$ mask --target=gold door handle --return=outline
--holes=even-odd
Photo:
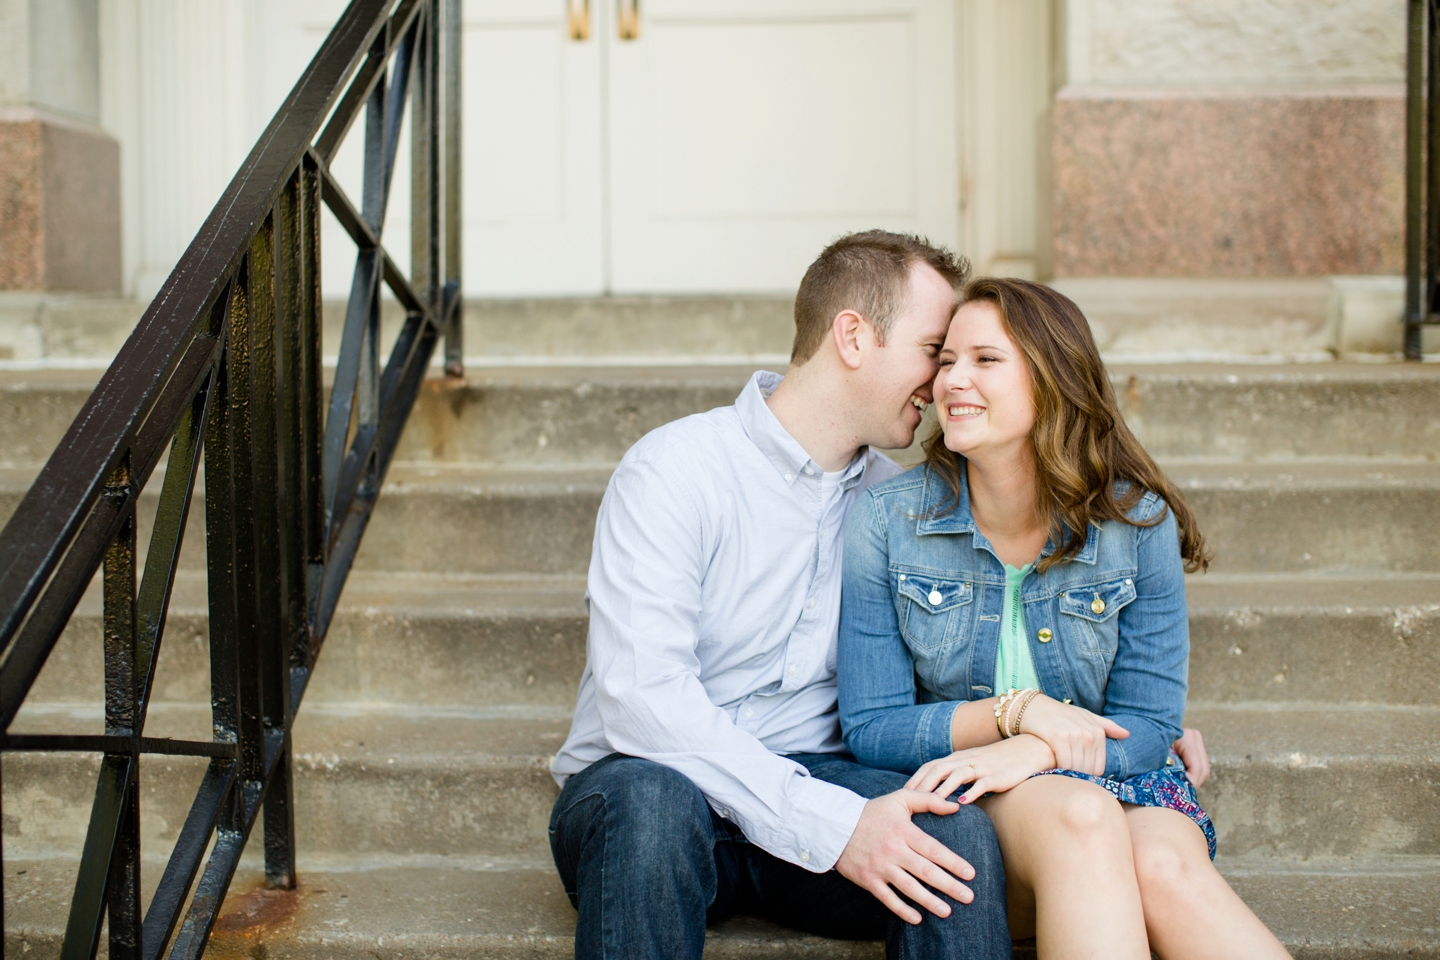
[[[618,0],[618,13],[617,18],[619,39],[624,40],[636,40],[639,35],[639,0]]]
[[[591,31],[590,4],[589,0],[567,0],[567,29],[570,39],[577,41],[583,41],[589,39]]]

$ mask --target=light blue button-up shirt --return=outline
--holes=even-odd
[[[627,453],[613,476],[599,511],[588,579],[589,628],[586,663],[569,738],[551,764],[559,782],[612,752],[647,758],[686,774],[721,815],[737,823],[750,841],[780,858],[819,873],[834,867],[857,823],[865,800],[844,788],[816,779],[785,754],[843,752],[837,716],[836,663],[844,521],[849,507],[867,486],[899,474],[899,468],[882,454],[864,449],[842,472],[826,474],[782,427],[764,401],[782,377],[763,371],[755,374],[732,406],[684,418],[649,433]]]

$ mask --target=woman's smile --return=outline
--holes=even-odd
[[[1009,455],[1026,442],[1036,417],[1029,371],[1024,355],[1009,336],[994,305],[986,300],[962,304],[952,320],[939,359],[939,370],[934,385],[934,395],[945,413],[941,419],[946,448],[971,458],[1003,451]]]

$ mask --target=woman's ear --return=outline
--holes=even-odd
[[[832,322],[832,336],[841,362],[849,369],[858,369],[864,349],[873,344],[873,333],[868,322],[859,314],[852,310],[844,310],[836,314]]]

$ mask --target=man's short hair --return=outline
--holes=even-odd
[[[801,365],[813,356],[829,333],[835,315],[851,309],[870,323],[881,345],[905,301],[910,267],[921,262],[935,269],[955,289],[963,287],[969,276],[969,262],[919,236],[876,230],[847,234],[830,244],[808,268],[797,292],[794,311],[796,330],[790,362]]]

